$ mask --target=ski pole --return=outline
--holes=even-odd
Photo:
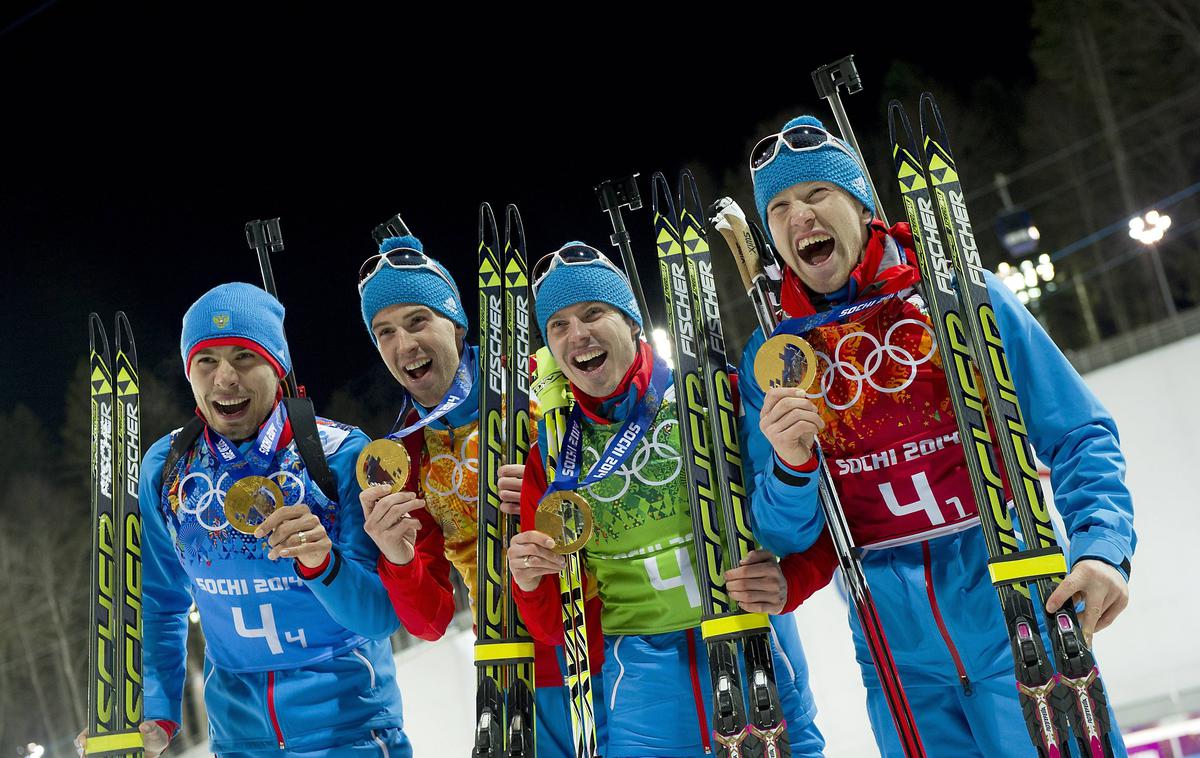
[[[594,188],[603,210],[609,215],[614,231],[610,238],[611,243],[620,249],[622,261],[643,318],[644,332],[648,334],[654,331],[650,314],[637,272],[630,243],[630,236],[624,224],[621,209],[626,206],[631,210],[637,210],[643,207],[637,183],[638,172],[626,178],[617,180],[604,180]]]
[[[854,55],[850,55],[820,67],[812,72],[812,78],[820,97],[828,101],[832,110],[840,133],[844,140],[848,142],[855,152],[858,161],[871,188],[876,207],[875,212],[878,218],[889,226],[880,198],[865,162],[862,151],[856,139],[841,101],[839,92],[839,88],[844,86],[848,94],[854,94],[862,90],[861,80],[854,63]]]
[[[244,226],[248,246],[256,253],[262,277],[264,288],[270,295],[281,302],[274,278],[270,258],[271,253],[283,252],[284,247],[278,218],[248,221]],[[285,389],[289,397],[304,397],[303,388],[298,386],[293,369],[290,369],[284,379]]]

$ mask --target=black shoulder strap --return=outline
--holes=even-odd
[[[327,498],[336,503],[339,498],[336,479],[328,464],[317,428],[314,408],[310,398],[288,398],[283,399],[299,454],[305,465],[309,476]]]
[[[168,454],[164,465],[160,473],[158,487],[160,494],[164,485],[167,472],[173,471],[180,459],[184,457],[193,446],[204,429],[204,421],[198,416],[193,416],[189,422],[185,424],[171,442]]]

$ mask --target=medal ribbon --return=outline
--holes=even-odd
[[[263,476],[270,470],[286,421],[286,412],[282,402],[277,402],[271,415],[261,428],[254,444],[244,453],[240,451],[237,444],[206,426],[205,431],[206,442],[218,461],[218,473],[238,471],[242,475]]]
[[[655,355],[651,380],[641,401],[603,450],[595,466],[581,480],[579,474],[582,458],[583,416],[579,404],[575,405],[568,419],[556,475],[543,497],[559,490],[573,490],[596,483],[615,472],[632,456],[657,414],[671,379],[671,371],[664,361]]]
[[[387,435],[386,439],[397,440],[425,427],[459,407],[469,396],[473,385],[477,361],[471,348],[464,345],[463,354],[447,394],[439,404],[427,414],[412,424],[396,430],[403,422],[411,407],[412,399],[407,393],[400,413],[393,427],[393,431]]]
[[[873,308],[901,295],[904,291],[887,294],[868,300],[842,306],[809,316],[787,319],[778,324],[771,336],[782,334],[794,335],[803,337],[810,331],[834,322],[840,322],[857,313]]]

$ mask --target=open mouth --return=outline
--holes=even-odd
[[[573,365],[580,371],[584,373],[589,373],[597,370],[603,365],[607,358],[607,352],[599,349],[594,349],[580,354],[572,358]]]
[[[809,266],[817,266],[828,261],[834,252],[835,242],[829,235],[817,234],[799,240],[796,244],[796,251],[801,260]]]
[[[213,405],[219,414],[226,417],[235,417],[245,412],[250,403],[250,398],[238,401],[222,401],[214,400]]]
[[[425,376],[431,369],[432,360],[428,358],[424,358],[413,362],[403,367],[404,373],[414,380],[418,380]]]

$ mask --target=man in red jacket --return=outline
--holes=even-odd
[[[477,569],[478,430],[477,349],[465,342],[467,322],[456,285],[441,264],[426,256],[417,237],[388,237],[359,271],[363,317],[382,359],[405,392],[404,409],[391,436],[402,440],[413,464],[406,491],[391,494],[386,484],[364,490],[360,499],[366,516],[365,530],[381,549],[378,570],[400,619],[411,633],[430,642],[441,638],[455,613],[451,565],[461,574],[474,603]],[[551,645],[536,645],[535,655],[537,742],[539,757],[574,756],[567,695],[557,653]],[[502,510],[516,514],[523,466],[501,467]],[[599,629],[589,629],[594,667],[598,666],[603,647]],[[597,728],[603,726],[602,690],[598,681],[593,682]],[[589,622],[597,618],[593,602]]]

